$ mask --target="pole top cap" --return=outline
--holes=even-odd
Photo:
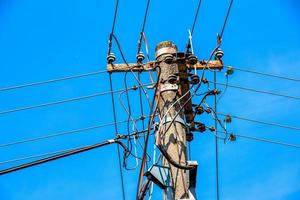
[[[156,58],[157,58],[162,55],[168,53],[177,53],[177,46],[171,41],[164,41],[160,42],[156,47],[155,50],[155,54]]]

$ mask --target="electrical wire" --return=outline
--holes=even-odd
[[[229,87],[238,89],[248,91],[259,93],[267,94],[270,95],[282,97],[296,100],[300,100],[300,97],[287,95],[285,94],[276,93],[267,91],[259,90],[251,88],[244,87],[233,85],[217,82],[216,83],[217,85],[221,85]],[[207,82],[214,83],[213,81],[209,81]]]
[[[52,134],[42,135],[42,136],[24,139],[18,140],[0,144],[0,148],[3,148],[18,145],[32,142],[37,141],[58,137],[66,135],[70,135],[83,132],[94,130],[106,127],[112,126],[116,124],[122,124],[127,122],[129,120],[124,120],[122,121],[105,123],[106,124],[100,124],[83,128],[70,130],[71,131],[65,131],[59,132]],[[136,120],[139,120],[141,118],[136,118]]]
[[[276,123],[263,121],[258,120],[254,119],[251,119],[244,117],[233,115],[225,114],[216,112],[218,113],[215,114],[225,116],[231,116],[229,117],[233,118],[246,121],[262,124],[267,125],[274,126],[282,128],[289,129],[293,130],[300,131],[300,127],[296,127],[283,124]]]
[[[233,68],[234,70],[250,73],[256,74],[264,76],[267,76],[280,79],[291,81],[298,82],[300,82],[300,79],[295,78],[291,77],[284,76],[275,74],[267,73],[253,70],[237,67],[228,66],[224,66],[224,67],[229,68]]]
[[[269,143],[280,145],[287,147],[299,148],[300,150],[300,145],[293,144],[281,142],[282,141],[276,141],[263,138],[255,137],[239,134],[232,133],[234,136],[246,139],[258,141]],[[224,133],[223,131],[219,131],[220,133]]]
[[[37,108],[46,107],[54,105],[62,104],[72,102],[81,100],[88,99],[105,95],[113,93],[118,93],[124,91],[124,89],[118,89],[118,90],[102,92],[103,93],[96,93],[84,96],[77,97],[73,98],[56,101],[40,104],[28,106],[23,107],[15,108],[8,110],[0,111],[0,115],[2,115],[17,112],[21,111],[34,109]],[[135,86],[128,89],[132,90],[135,89],[140,86]],[[152,84],[147,84],[143,86],[145,86],[150,85]]]
[[[116,3],[115,7],[113,20],[111,33],[110,33],[109,37],[109,41],[108,56],[111,52],[112,46],[112,38],[114,34],[115,27],[117,16],[118,10],[119,0],[116,0]],[[124,196],[123,194],[123,199],[125,199]]]
[[[151,1],[152,0],[147,0],[147,2],[145,12],[143,21],[141,30],[140,35],[140,37],[138,41],[138,47],[137,54],[139,54],[141,49],[142,41],[144,33],[145,28],[148,15],[149,6]]]
[[[215,199],[219,200],[219,159],[218,142],[218,125],[217,116],[214,121],[215,123],[215,158],[216,176],[216,194],[217,198]],[[216,71],[214,71],[214,90],[217,90],[217,84],[216,86],[217,76]],[[217,95],[214,95],[214,109],[216,113],[217,111]]]
[[[118,127],[116,123],[117,121],[115,105],[114,95],[112,91],[113,91],[113,86],[112,75],[113,74],[109,73],[110,86],[111,96],[112,105],[113,115],[115,131],[116,135],[118,135]],[[121,160],[120,149],[119,145],[117,148],[118,162],[119,166],[119,170],[121,181],[122,194],[123,200],[125,200],[125,190],[123,174]],[[125,162],[125,155],[124,157],[124,164]]]
[[[189,52],[191,47],[192,47],[191,41],[193,33],[194,33],[195,26],[198,18],[199,11],[201,6],[202,0],[199,0],[198,4],[194,18],[190,34],[190,37],[186,46],[186,52]]]
[[[41,164],[69,156],[87,151],[101,147],[111,144],[115,143],[120,145],[124,150],[126,153],[127,151],[127,147],[121,142],[117,139],[113,139],[102,142],[91,145],[85,146],[67,150],[65,152],[64,150],[58,151],[55,152],[60,152],[61,153],[56,153],[52,152],[48,153],[49,156],[50,155],[52,154],[53,156],[48,157],[38,160],[23,164],[9,168],[2,170],[0,170],[0,175],[2,175],[16,171],[23,169]],[[15,161],[6,161],[5,163],[7,164],[9,162],[16,162],[17,159],[13,160]],[[30,159],[34,157],[35,156],[31,156],[31,158],[29,158],[27,157],[26,159]],[[47,153],[45,153],[42,155],[46,157]],[[22,159],[23,158],[19,158],[19,160],[18,161]],[[4,162],[0,162],[3,164]],[[36,157],[38,156],[37,154]]]
[[[227,23],[229,15],[231,11],[232,3],[233,5],[233,0],[230,0],[230,2],[229,6],[227,10],[226,16],[224,22],[219,36],[222,41],[223,36]]]
[[[148,125],[148,131],[146,136],[142,160],[142,161],[139,173],[137,186],[136,197],[138,200],[140,192],[141,191],[143,182],[142,183],[145,167],[146,158],[147,152],[148,143],[149,141],[150,129],[152,125],[153,121],[157,108],[157,106],[156,105],[154,109],[155,99],[159,85],[159,82],[161,74],[161,70],[159,66],[156,66],[154,67],[158,69],[157,76],[157,80],[155,86],[156,86],[155,89],[152,100],[150,108],[150,113],[151,117],[149,118]]]
[[[139,131],[135,121],[132,117],[131,113],[131,109],[129,97],[127,90],[125,90],[119,94],[119,101],[124,110],[125,110],[128,117],[127,120],[127,133],[128,135],[130,131],[129,124],[131,121],[133,125],[133,130],[137,131],[137,132]],[[138,164],[138,157],[136,147],[136,139],[134,136],[134,145],[132,145],[131,140],[128,139],[128,145],[130,145],[130,147],[134,146],[134,149],[136,161],[136,165],[133,167],[128,168],[126,164],[125,166],[126,170],[133,170],[137,168]],[[122,100],[122,94],[125,93],[126,93],[126,96],[128,105],[128,109],[127,109]],[[127,88],[127,84],[125,84],[126,89]],[[130,153],[132,151],[131,147],[130,149]]]
[[[100,70],[102,71],[97,71],[80,74],[76,75],[63,77],[41,81],[24,84],[19,85],[11,86],[0,88],[0,92],[8,91],[13,90],[30,87],[35,86],[43,85],[53,83],[58,82],[75,79],[85,77],[93,76],[108,72],[106,71],[108,70]]]

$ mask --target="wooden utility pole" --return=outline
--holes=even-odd
[[[177,99],[180,98],[180,94],[178,95],[180,89],[179,76],[179,68],[178,63],[172,61],[172,55],[175,61],[175,54],[177,54],[177,47],[171,42],[166,41],[158,44],[156,48],[156,61],[160,63],[160,68],[158,72],[160,74],[159,79],[159,83],[161,84],[160,99],[158,103],[159,114],[165,118],[162,119],[160,134],[165,134],[157,136],[162,138],[161,142],[163,147],[172,159],[176,162],[182,165],[186,165],[187,158],[186,143],[186,126],[184,120],[184,110],[180,111],[181,103],[184,102]],[[188,186],[186,172],[185,170],[177,168],[172,165],[164,158],[163,164],[171,168],[171,181],[174,192],[175,199],[181,199],[188,198]],[[175,80],[175,83],[171,82]]]

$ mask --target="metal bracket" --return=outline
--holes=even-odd
[[[163,125],[167,123],[172,122],[172,121],[180,123],[185,126],[186,126],[186,122],[179,116],[178,115],[175,119],[172,117],[165,117],[164,120],[163,118],[161,123],[163,124]]]
[[[161,93],[165,91],[178,91],[179,87],[177,84],[163,83],[165,84],[161,84],[161,88],[160,91]]]

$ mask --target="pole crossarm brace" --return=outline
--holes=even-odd
[[[131,71],[136,72],[150,71],[154,71],[155,69],[155,65],[159,63],[155,61],[153,61],[143,64],[136,63],[124,64],[107,64],[107,71],[110,72],[127,72]],[[212,60],[208,62],[204,60],[200,61],[199,60],[195,66],[194,65],[186,64],[187,68],[192,70],[196,69],[199,70],[208,69],[217,70],[221,70],[223,69],[223,65],[222,61],[218,60]]]

